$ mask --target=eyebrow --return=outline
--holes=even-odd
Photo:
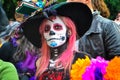
[[[59,26],[63,26],[61,24],[57,23],[55,23],[54,26],[58,25]]]

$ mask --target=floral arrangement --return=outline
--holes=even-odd
[[[57,3],[57,0],[23,0],[25,1],[21,1],[16,9],[16,12],[22,14],[27,15],[27,17],[33,16],[34,15],[39,12],[42,12],[45,8],[50,6],[55,3]]]
[[[38,6],[38,9],[42,10],[44,8],[51,5],[52,4],[58,1],[56,0],[27,0],[29,1],[25,0],[25,2],[27,2],[31,4],[31,3],[35,5],[37,8]]]
[[[47,1],[48,0],[32,0],[33,4],[34,2],[36,6],[39,7],[39,8],[41,11],[44,7]]]
[[[97,59],[92,59],[90,60],[86,55],[86,58],[84,59],[78,59],[72,66],[72,68],[70,74],[71,80],[120,80],[120,57],[116,56],[116,57],[109,61],[104,59],[105,58],[99,57],[95,58]]]

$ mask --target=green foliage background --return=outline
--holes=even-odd
[[[2,5],[9,19],[14,19],[15,7],[16,9],[17,4],[17,0],[2,0],[2,4],[4,5]]]
[[[9,19],[14,19],[15,7],[16,9],[17,4],[17,0],[2,0],[4,10],[5,10]],[[119,12],[120,8],[120,0],[105,0],[106,3],[109,9],[111,14],[109,18],[112,19],[114,19],[117,13],[118,10]],[[62,2],[67,0],[58,0],[58,2]]]
[[[105,0],[106,3],[110,11],[110,15],[111,13],[110,18],[111,19],[115,19],[116,16],[118,11],[120,11],[120,0]]]

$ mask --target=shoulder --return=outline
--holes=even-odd
[[[93,21],[105,23],[111,22],[111,20],[100,15],[100,12],[97,10],[96,9],[93,13]]]
[[[119,26],[114,22],[114,21],[107,18],[105,18],[100,15],[95,15],[97,16],[93,18],[93,25],[97,25],[97,27],[99,23],[100,27],[106,31],[107,29],[107,31],[110,30],[108,31],[112,30],[117,29],[115,28]]]
[[[96,18],[92,18],[100,22],[101,23],[105,24],[112,23],[113,23],[113,21],[107,18],[105,18],[100,15],[96,15]]]
[[[18,80],[18,78],[17,71],[15,67],[12,63],[8,62],[7,62],[0,60],[0,80],[2,79],[7,80],[9,77],[9,80]],[[13,76],[14,76],[14,77],[13,78]]]
[[[15,69],[14,65],[12,63],[3,61],[4,60],[0,60],[0,69]]]
[[[93,23],[98,24],[96,23],[106,24],[113,23],[113,21],[100,15],[100,12],[96,10],[96,11],[93,12]]]

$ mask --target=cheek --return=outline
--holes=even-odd
[[[57,36],[65,36],[67,34],[65,33],[59,33],[61,34],[57,34]]]
[[[56,36],[65,36],[66,34],[66,30],[62,30],[62,31],[55,32]]]
[[[47,39],[49,35],[47,34],[49,33],[44,33],[44,38]]]
[[[119,20],[120,22],[120,17],[118,18]]]

